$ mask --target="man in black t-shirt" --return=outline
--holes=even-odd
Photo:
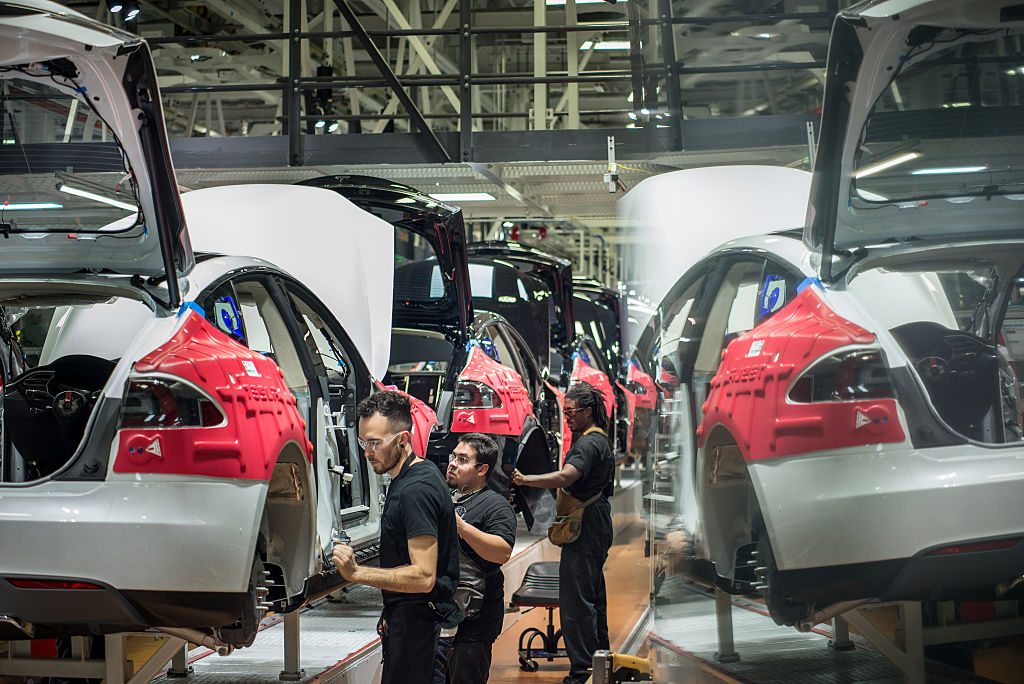
[[[460,440],[450,456],[446,483],[454,489],[453,496],[461,551],[485,579],[482,603],[478,615],[469,616],[460,624],[452,642],[447,681],[451,684],[484,684],[488,678],[493,643],[500,634],[503,620],[504,578],[500,568],[510,557],[515,540],[516,520],[515,514],[508,500],[487,486],[487,479],[498,458],[499,450],[494,440],[480,433],[467,433],[460,436]]]
[[[332,557],[342,576],[347,580],[381,588],[384,606],[377,632],[381,635],[383,655],[382,682],[429,684],[431,677],[439,632],[442,626],[453,626],[461,616],[451,597],[458,580],[458,537],[449,492],[437,467],[413,453],[409,442],[412,423],[409,398],[398,392],[382,390],[359,403],[359,442],[368,462],[377,474],[389,474],[392,479],[381,517],[380,568],[356,564],[353,550],[345,544],[336,544]]]

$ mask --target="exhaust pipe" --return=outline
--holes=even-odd
[[[859,607],[867,603],[870,599],[855,600],[835,603],[815,612],[807,618],[798,622],[794,626],[799,632],[809,632],[815,625],[826,622],[834,617]]]
[[[211,635],[197,629],[164,627],[156,627],[156,629],[171,636],[183,639],[186,641],[209,648],[214,651],[220,656],[226,656],[233,652],[234,646],[223,642]]]
[[[26,636],[31,639],[35,637],[35,629],[33,624],[25,622],[16,617],[4,614],[0,614],[0,624],[10,625],[22,632]]]

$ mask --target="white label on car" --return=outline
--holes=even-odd
[[[856,412],[855,423],[855,429],[859,429],[871,423],[872,421],[865,413],[858,409]]]
[[[748,357],[752,357],[760,354],[762,348],[765,340],[756,340],[752,342],[752,343],[747,355]]]
[[[259,377],[259,373],[255,365],[252,361],[247,360],[243,360],[242,363],[247,375],[252,376]]]
[[[162,457],[161,448],[159,438],[157,438],[148,446],[143,450],[146,452],[154,455],[158,457]]]

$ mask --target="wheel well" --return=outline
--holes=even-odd
[[[700,499],[705,555],[714,563],[719,576],[736,579],[737,553],[754,541],[754,522],[761,514],[744,456],[736,440],[723,426],[716,426],[710,433],[702,449],[701,470],[698,474],[700,486]]]
[[[314,491],[308,477],[308,463],[302,450],[294,443],[288,443],[277,458],[269,484],[263,517],[265,526],[261,523],[261,532],[265,541],[265,563],[279,567],[283,575],[286,594],[291,597],[302,591],[304,582],[308,577],[312,546],[315,538],[315,510]]]

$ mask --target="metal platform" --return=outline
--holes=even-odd
[[[837,622],[838,630],[826,624],[819,625],[809,632],[799,632],[795,628],[776,625],[759,603],[717,592],[676,577],[667,580],[661,589],[655,610],[650,649],[657,653],[658,671],[655,681],[670,682],[709,681],[754,682],[768,684],[798,682],[888,683],[925,682],[931,684],[992,681],[924,659],[920,654],[921,640],[916,643],[923,673],[903,671],[863,637],[848,634],[842,620]],[[913,630],[909,630],[904,654],[913,657]],[[856,610],[846,615],[853,620],[863,620]],[[919,607],[915,617],[920,626]],[[905,618],[908,625],[914,615]]]
[[[215,684],[230,682],[234,684],[275,684],[280,681],[327,681],[327,673],[335,673],[331,680],[346,682],[371,681],[379,665],[379,643],[376,627],[381,608],[380,590],[360,585],[354,585],[340,592],[341,599],[324,599],[294,614],[268,619],[252,646],[238,650],[227,657],[219,657],[207,648],[192,649],[187,657],[192,669],[186,680],[191,684]],[[172,668],[153,681],[171,683],[180,675]],[[285,644],[297,636],[297,644]]]

